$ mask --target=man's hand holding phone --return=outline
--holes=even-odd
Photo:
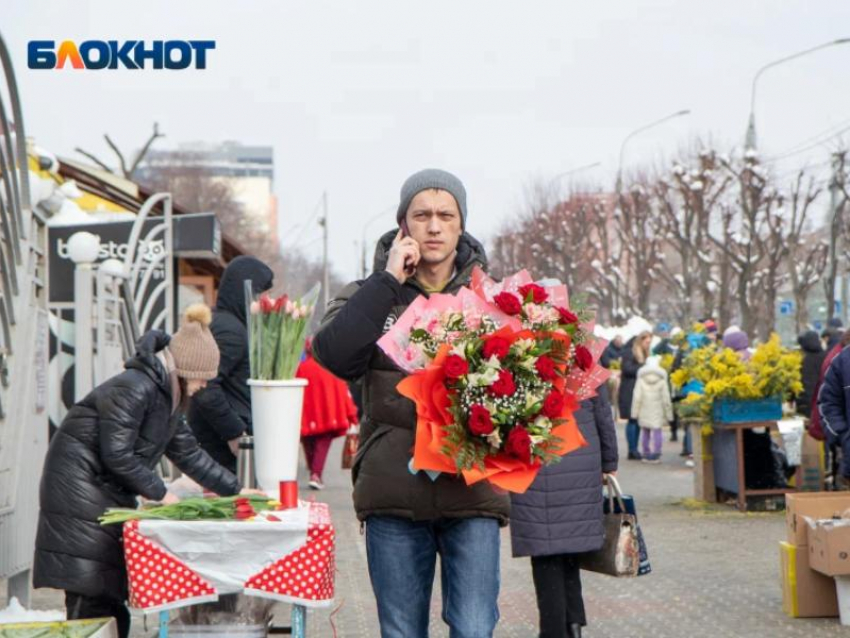
[[[412,238],[405,235],[403,229],[399,229],[398,233],[395,238],[389,253],[386,271],[390,273],[401,283],[405,283],[408,278],[414,275],[420,258],[420,252],[418,243]]]

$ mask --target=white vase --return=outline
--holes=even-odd
[[[304,390],[309,381],[297,378],[296,379],[272,381],[256,380],[248,380],[251,392],[255,464],[256,475],[260,488],[267,492],[277,494],[280,482],[295,481],[297,477],[301,424]]]

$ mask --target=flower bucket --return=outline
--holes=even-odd
[[[255,453],[255,471],[260,488],[272,494],[279,488],[283,494],[283,484],[296,485],[304,389],[308,382],[304,379],[295,378],[287,380],[248,380],[251,390],[253,430]]]

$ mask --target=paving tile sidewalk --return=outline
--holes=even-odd
[[[740,514],[728,506],[695,507],[685,501],[692,493],[692,472],[677,455],[679,445],[665,442],[664,461],[660,466],[623,461],[620,474],[624,489],[635,495],[652,562],[653,574],[637,579],[615,579],[592,574],[582,576],[590,625],[583,634],[589,638],[728,638],[821,637],[850,635],[850,629],[840,627],[836,619],[814,620],[790,620],[781,612],[778,541],[784,538],[784,519],[781,513]],[[379,638],[377,616],[368,577],[364,542],[350,502],[350,474],[339,469],[341,440],[336,441],[329,456],[325,491],[314,494],[331,505],[337,532],[337,608],[332,620],[339,638]],[[502,531],[502,583],[500,600],[501,620],[494,636],[524,638],[536,637],[537,614],[528,559],[511,559],[508,531]],[[309,638],[332,638],[331,610],[310,611],[307,628]],[[446,638],[449,631],[440,618],[439,578],[434,587],[431,636]],[[35,595],[35,607],[54,608],[62,606],[61,593],[44,589]],[[153,622],[146,633],[139,618],[134,619],[133,637],[153,636]],[[288,607],[279,604],[276,618],[285,623]],[[0,608],[5,606],[5,584],[0,584]]]

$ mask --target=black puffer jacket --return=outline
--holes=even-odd
[[[509,498],[498,494],[485,481],[468,487],[463,480],[443,473],[434,482],[422,471],[413,476],[408,469],[414,444],[416,413],[415,404],[399,394],[395,388],[405,375],[375,343],[417,297],[426,294],[413,279],[402,285],[385,270],[388,252],[397,231],[382,236],[376,256],[374,272],[367,280],[350,284],[330,304],[321,328],[313,342],[313,354],[322,365],[341,378],[353,380],[363,376],[363,396],[364,418],[361,424],[361,446],[355,459],[352,475],[354,483],[354,504],[359,520],[365,520],[370,514],[400,517],[413,520],[433,520],[439,518],[491,517],[507,524],[509,513]],[[458,246],[455,277],[444,290],[449,294],[467,284],[475,265],[486,266],[486,257],[482,245],[465,233]]]
[[[220,494],[231,495],[240,491],[237,479],[202,451],[184,419],[172,418],[172,396],[169,376],[156,355],[170,341],[166,333],[148,332],[138,344],[138,353],[125,364],[126,370],[97,387],[87,396],[71,408],[50,444],[40,487],[40,505],[33,580],[34,587],[51,587],[90,596],[126,599],[127,589],[120,525],[100,526],[97,519],[109,507],[135,508],[137,495],[152,499],[162,499],[167,488],[153,469],[164,454],[184,472],[205,487]]]
[[[217,301],[210,329],[218,345],[221,356],[218,376],[208,384],[207,388],[196,394],[190,407],[189,420],[192,429],[201,445],[213,458],[232,472],[236,471],[236,458],[231,452],[227,442],[245,432],[252,433],[250,389],[247,384],[250,374],[250,369],[244,282],[251,279],[254,294],[269,290],[273,282],[273,273],[269,267],[255,257],[241,256],[233,260],[225,269],[218,291]]]
[[[634,345],[636,337],[632,337],[625,345],[622,352],[621,365],[621,379],[618,398],[618,403],[619,417],[623,419],[630,419],[633,396],[639,370],[642,364],[637,361],[634,352]]]
[[[821,339],[815,331],[811,330],[801,334],[798,338],[798,342],[802,349],[803,359],[801,371],[803,390],[796,398],[797,413],[807,417],[811,415],[813,405],[815,388],[820,377],[820,371],[827,354],[822,347]]]

